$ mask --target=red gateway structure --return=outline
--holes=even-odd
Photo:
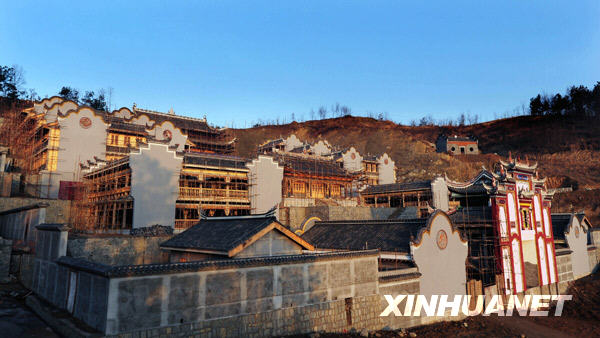
[[[494,229],[493,242],[493,249],[495,257],[496,273],[501,273],[503,277],[503,287],[507,293],[518,293],[532,287],[552,284],[558,282],[558,277],[550,212],[552,195],[545,187],[545,179],[538,179],[537,164],[531,165],[509,158],[508,162],[500,161],[495,172],[483,170],[471,181],[464,183],[455,182],[446,179],[451,199],[455,203],[460,203],[457,213],[462,214],[462,219],[475,218],[475,213],[488,215],[492,217],[489,223]]]

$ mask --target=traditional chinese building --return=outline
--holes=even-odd
[[[448,210],[448,191],[445,183],[443,179],[439,178],[434,180],[400,183],[383,184],[367,187],[360,192],[361,200],[364,205],[372,207],[410,208],[414,210],[414,217],[425,217],[434,209]]]
[[[502,277],[499,281],[507,292],[516,293],[522,292],[532,287],[549,285],[558,281],[552,222],[550,212],[552,196],[545,187],[545,179],[538,179],[537,164],[531,165],[511,158],[508,162],[500,161],[496,171],[492,172],[484,170],[469,182],[457,182],[446,179],[451,201],[457,202],[459,212],[454,221],[470,239],[470,251],[474,248],[479,252],[471,252],[469,256],[489,263],[480,265],[484,270],[479,271],[483,275],[493,273],[489,257],[493,254],[496,259],[497,271]],[[477,242],[479,245],[471,245],[471,241]],[[475,262],[473,270],[479,269]]]
[[[229,136],[226,130],[213,128],[208,125],[205,118],[200,119],[140,109],[134,105],[133,109],[123,108],[110,112],[99,111],[56,96],[33,104],[33,107],[26,109],[11,122],[27,142],[12,142],[10,152],[24,154],[18,165],[36,178],[35,196],[53,198],[70,194],[60,191],[67,189],[79,180],[79,164],[100,159],[111,161],[128,155],[131,151],[135,151],[151,140],[164,142],[180,151],[185,151],[224,154],[232,154],[235,148],[235,139]]]
[[[274,153],[274,158],[284,169],[282,186],[283,206],[313,206],[318,204],[318,201],[322,201],[327,204],[340,205],[356,205],[356,200],[352,199],[351,189],[354,176],[338,166],[332,161],[304,155],[303,154],[281,153]]]
[[[275,208],[263,214],[240,216],[204,217],[192,227],[168,240],[160,245],[161,249],[167,252],[171,263],[208,260],[243,258],[251,258],[288,255],[300,255],[306,250],[313,251],[314,247],[277,221],[274,214]]]
[[[199,221],[201,212],[211,216],[246,215],[250,213],[250,202],[248,194],[248,170],[245,159],[232,156],[201,153],[179,152],[164,142],[151,141],[148,145],[141,146],[138,151],[133,151],[124,157],[111,161],[97,160],[84,167],[81,198],[74,202],[78,206],[73,213],[81,218],[74,221],[77,227],[116,232],[126,232],[132,229],[155,225],[170,226],[178,230],[186,229]]]

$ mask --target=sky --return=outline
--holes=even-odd
[[[540,93],[564,92],[571,85],[593,86],[600,78],[600,1],[303,1],[20,1],[0,0],[0,65],[19,65],[25,71],[26,88],[34,88],[41,97],[55,95],[62,86],[73,86],[81,91],[112,87],[111,105],[116,108],[136,103],[138,107],[165,112],[172,108],[178,114],[200,117],[206,115],[210,123],[222,126],[246,127],[259,120],[291,119],[292,112],[296,119],[311,119],[310,111],[337,103],[350,107],[355,115],[385,112],[390,119],[404,124],[427,115],[439,120],[455,118],[462,113],[477,115],[483,120],[490,120],[528,105],[530,98]]]

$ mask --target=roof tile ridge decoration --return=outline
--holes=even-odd
[[[62,100],[64,101],[56,102],[54,103],[50,106],[45,105],[45,107],[46,111],[54,109],[55,107],[59,107],[64,104],[68,103],[72,103],[76,105],[78,108],[69,110],[65,112],[61,113],[61,111],[57,112],[57,115],[62,117],[64,113],[65,116],[72,112],[73,111],[77,111],[79,107],[89,107],[85,105],[81,105],[74,101],[70,100]]]
[[[225,269],[233,267],[239,268],[280,264],[289,264],[346,258],[366,256],[379,256],[379,250],[362,250],[358,251],[350,251],[319,253],[314,253],[295,255],[267,256],[266,257],[244,258],[209,261],[199,261],[180,263],[110,266],[102,264],[91,262],[81,258],[75,258],[67,256],[60,257],[57,261],[58,264],[70,267],[101,276],[114,278],[121,277],[188,272]]]
[[[419,272],[411,272],[409,273],[401,273],[393,275],[386,276],[382,276],[378,278],[379,282],[382,283],[389,282],[400,281],[419,278],[422,274]]]
[[[373,219],[367,220],[354,220],[356,219],[348,220],[342,220],[320,221],[316,221],[315,224],[327,225],[330,224],[357,224],[372,225],[379,224],[402,223],[425,223],[427,220],[427,218],[406,218],[404,219],[387,219],[377,220]]]
[[[167,117],[172,117],[194,121],[198,121],[202,122],[207,123],[207,122],[206,118],[198,118],[187,116],[172,114],[146,109],[140,108],[134,105],[133,108],[133,112],[137,114],[137,112],[144,113],[156,114],[161,115]]]
[[[426,226],[420,229],[415,238],[411,242],[416,246],[420,245],[423,239],[425,233],[431,233],[431,226],[435,217],[441,215],[447,218],[448,221],[452,230],[452,236],[454,233],[458,233],[460,239],[464,244],[468,243],[468,240],[462,233],[455,225],[450,218],[447,213],[446,213],[440,209],[436,209],[433,214],[431,214],[427,220]]]
[[[200,215],[200,219],[209,221],[214,220],[230,220],[253,219],[266,219],[275,218],[275,212],[277,211],[278,205],[275,205],[265,213],[250,215],[225,216],[221,216],[211,217],[207,216],[201,209]]]
[[[222,159],[233,160],[237,160],[247,162],[249,159],[234,155],[220,154],[203,152],[185,151],[184,150],[185,156],[191,157],[206,158],[206,157],[213,158]]]
[[[107,116],[106,112],[99,110],[87,105],[79,105],[77,109],[73,109],[68,111],[64,113],[60,112],[61,111],[57,112],[57,116],[62,118],[66,118],[73,114],[77,113],[78,114],[84,110],[85,109],[89,109],[95,117],[100,117],[107,128],[110,126],[110,121],[107,121]]]
[[[453,180],[450,179],[447,175],[447,173],[444,173],[444,178],[448,186],[456,188],[465,188],[473,185],[477,183],[479,183],[481,178],[486,177],[490,179],[491,181],[494,177],[493,174],[488,171],[487,169],[483,168],[482,168],[478,174],[473,178],[465,182],[461,182]]]

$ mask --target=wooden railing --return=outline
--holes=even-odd
[[[194,199],[211,198],[220,198],[224,199],[231,198],[235,198],[248,199],[248,191],[242,190],[213,189],[211,188],[201,188],[179,187],[179,198],[185,199],[188,198]]]
[[[199,220],[175,220],[175,229],[185,229],[189,228],[199,222]]]

